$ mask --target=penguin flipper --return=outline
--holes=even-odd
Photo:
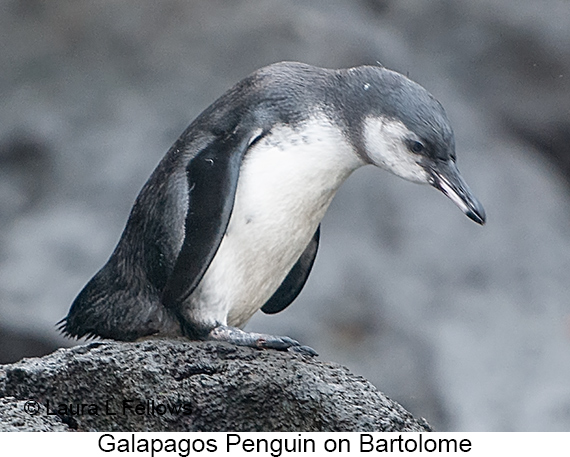
[[[154,334],[178,335],[180,331],[179,306],[199,282],[218,248],[230,218],[240,166],[244,153],[251,144],[250,137],[237,127],[231,134],[209,135],[206,139],[198,134],[187,140],[185,134],[175,143],[144,186],[135,203],[120,241],[108,261],[87,284],[73,302],[67,317],[58,323],[60,330],[69,337],[100,337],[128,341]],[[192,157],[184,163],[180,163],[186,156]],[[179,247],[174,247],[179,239]]]
[[[300,257],[277,290],[263,306],[261,309],[265,314],[274,314],[286,309],[299,294],[304,286],[314,263],[318,247],[320,235],[320,224],[313,237]]]
[[[201,280],[217,251],[227,228],[233,207],[241,162],[246,151],[251,144],[250,138],[238,131],[213,140],[190,161],[186,168],[188,191],[188,206],[186,214],[184,240],[171,273],[163,290],[162,303],[178,315],[183,302],[189,297]]]

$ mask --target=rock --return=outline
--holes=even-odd
[[[293,353],[251,349],[220,343],[151,339],[137,343],[97,342],[68,349],[62,349],[42,358],[26,359],[0,368],[0,430],[151,431],[431,431],[430,426],[423,420],[416,420],[404,408],[386,397],[364,378],[353,375],[344,367]]]
[[[70,431],[69,427],[63,423],[60,416],[48,415],[45,407],[40,406],[37,414],[30,414],[31,409],[27,409],[28,400],[19,400],[13,397],[0,398],[0,431],[5,432],[11,432],[20,431],[25,432],[40,431],[44,432],[57,431]],[[36,408],[37,404],[33,402],[33,408]]]

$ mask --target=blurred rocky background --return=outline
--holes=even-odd
[[[410,184],[372,167],[357,171],[339,192],[324,221],[319,255],[305,290],[292,306],[277,316],[255,316],[248,329],[287,334],[318,350],[322,359],[343,363],[439,430],[484,431],[570,431],[570,210],[568,191],[570,172],[570,2],[566,0],[478,0],[301,0],[85,1],[0,0],[0,360],[5,363],[74,343],[58,337],[55,327],[80,289],[109,256],[120,235],[134,199],[158,161],[190,121],[227,88],[257,68],[279,60],[296,60],[327,67],[343,67],[380,62],[419,81],[443,103],[455,128],[459,169],[487,209],[488,224],[481,228],[467,219],[450,201],[431,188]]]

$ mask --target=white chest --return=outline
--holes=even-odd
[[[192,298],[195,318],[236,326],[243,326],[250,318],[274,293],[296,262],[314,234],[338,188],[351,172],[363,164],[339,131],[324,121],[316,121],[296,130],[286,126],[274,128],[268,135],[248,151],[241,168],[232,215],[225,235],[215,257]]]

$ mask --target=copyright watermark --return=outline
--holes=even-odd
[[[35,400],[30,400],[26,401],[23,407],[25,413],[31,416],[42,414],[42,406],[45,410],[44,415],[71,416],[162,416],[168,415],[172,416],[189,415],[192,413],[192,405],[187,402],[172,402],[153,399],[147,400],[134,399],[112,400],[109,399],[98,403],[92,402],[78,402],[76,401],[64,402],[46,400],[42,403]]]
[[[25,402],[24,407],[24,411],[28,414],[32,416],[38,415],[41,411],[41,404],[34,400],[30,400]]]

